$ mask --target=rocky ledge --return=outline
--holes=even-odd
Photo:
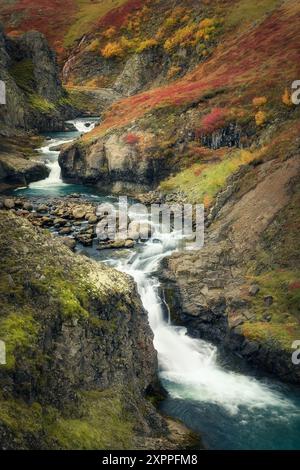
[[[299,223],[300,173],[299,158],[297,154],[283,162],[269,161],[241,174],[232,185],[229,198],[227,187],[218,197],[208,216],[204,248],[199,251],[174,254],[163,262],[160,274],[173,321],[181,325],[185,325],[192,336],[203,338],[222,346],[225,352],[233,353],[285,381],[300,384],[300,366],[292,363],[293,342],[300,339],[299,306],[299,252]]]
[[[1,300],[0,337],[6,347],[6,364],[0,365],[0,448],[5,449],[101,449],[147,448],[147,438],[153,447],[176,448],[176,433],[170,434],[167,423],[160,417],[146,396],[160,391],[157,375],[157,361],[148,320],[131,278],[112,269],[81,256],[72,254],[58,239],[9,212],[0,211],[0,244],[1,258],[0,293]],[[181,440],[191,438],[190,432],[181,430]]]

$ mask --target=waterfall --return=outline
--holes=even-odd
[[[133,254],[130,259],[121,259],[117,261],[116,268],[132,276],[136,282],[144,307],[148,313],[150,325],[154,334],[154,344],[157,351],[161,378],[168,384],[168,390],[171,395],[178,398],[195,400],[199,402],[216,404],[225,408],[227,412],[233,415],[239,411],[239,407],[257,408],[280,407],[282,414],[282,409],[291,410],[294,405],[275,389],[251,377],[223,369],[218,363],[217,354],[217,348],[208,342],[189,337],[185,328],[172,325],[164,318],[163,301],[159,295],[159,283],[153,275],[157,268],[160,260],[177,249],[178,237],[174,234],[162,234],[157,231],[138,253]]]
[[[92,130],[97,122],[99,121],[94,118],[80,118],[68,121],[75,126],[76,130],[68,133],[57,133],[53,134],[53,138],[47,142],[47,144],[39,149],[44,158],[47,162],[47,165],[50,170],[49,176],[43,180],[29,184],[29,187],[33,189],[44,189],[48,188],[50,191],[53,187],[65,185],[64,184],[61,179],[61,171],[58,160],[59,151],[51,150],[51,147],[58,146],[70,142],[76,138],[82,133],[86,133]],[[87,123],[91,124],[87,128]]]

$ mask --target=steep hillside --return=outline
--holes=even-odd
[[[268,145],[272,146],[272,139],[280,134],[290,145],[289,128],[292,136],[299,117],[299,108],[291,102],[291,84],[298,77],[299,63],[299,30],[300,8],[298,2],[290,0],[277,7],[278,2],[273,2],[270,13],[270,2],[266,2],[265,9],[256,11],[248,27],[240,26],[239,18],[248,11],[248,2],[239,2],[240,9],[224,8],[223,33],[222,41],[216,45],[210,56],[181,79],[167,85],[118,101],[108,110],[102,124],[70,148],[70,159],[65,149],[61,157],[61,164],[65,177],[76,176],[83,181],[118,180],[137,181],[127,166],[142,168],[138,173],[138,181],[154,186],[169,172],[190,167],[195,186],[202,173],[212,161],[214,169],[216,160],[220,162],[233,160],[233,164],[222,163],[223,180],[242,163],[260,157],[261,153],[269,155]],[[82,161],[77,172],[72,169],[72,155],[77,154],[76,161]],[[165,183],[165,188],[176,188],[176,180]],[[245,155],[231,148],[249,148]],[[119,155],[116,166],[113,156],[116,151]],[[219,1],[209,3],[217,8]],[[281,53],[284,47],[285,53],[284,60]],[[260,138],[263,145],[257,146]],[[181,187],[183,181],[177,180]]]
[[[105,266],[73,253],[59,241],[48,234],[36,229],[27,221],[8,212],[0,211],[1,240],[0,244],[1,264],[0,295],[1,299],[0,336],[6,344],[6,365],[1,365],[0,374],[0,448],[6,449],[122,449],[148,446],[152,448],[161,445],[172,448],[177,444],[168,440],[167,425],[146,398],[147,393],[158,390],[156,353],[152,341],[152,335],[145,312],[138,297],[132,280],[127,276]],[[185,439],[190,435],[185,430]]]

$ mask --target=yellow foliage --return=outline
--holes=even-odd
[[[221,22],[215,18],[207,18],[203,20],[198,24],[191,23],[182,28],[176,30],[172,36],[165,41],[164,47],[167,52],[171,51],[178,46],[185,46],[189,45],[191,46],[195,45],[202,40],[209,41],[216,31]]]
[[[262,126],[266,121],[267,116],[265,112],[263,111],[258,111],[255,115],[255,119],[257,127],[258,126]]]
[[[255,97],[252,101],[253,106],[258,108],[259,107],[260,107],[266,104],[267,102],[267,98],[264,96],[260,96],[262,97]]]
[[[157,40],[153,39],[149,39],[142,41],[139,45],[136,50],[137,53],[140,53],[147,49],[148,49],[157,45],[158,44]]]
[[[205,29],[209,28],[213,26],[215,26],[216,20],[213,18],[206,18],[202,20],[199,25],[200,29]]]
[[[177,66],[171,66],[169,70],[167,76],[168,79],[171,79],[177,75],[182,70],[181,67]]]
[[[283,104],[285,104],[287,106],[292,106],[293,103],[292,102],[291,97],[287,88],[286,88],[282,96],[282,100]]]
[[[103,37],[107,39],[111,39],[114,35],[115,37],[116,32],[116,28],[113,26],[112,26],[102,33]]]
[[[106,58],[119,57],[120,57],[123,55],[124,51],[120,42],[110,42],[101,50],[102,56]]]
[[[167,40],[166,41],[164,45],[165,50],[168,52],[172,51],[175,47],[180,46],[191,44],[195,32],[196,26],[195,24],[191,24],[177,30],[172,37]]]

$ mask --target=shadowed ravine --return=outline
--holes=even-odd
[[[154,343],[158,354],[161,380],[170,395],[161,405],[162,411],[172,416],[179,418],[188,426],[202,434],[205,443],[210,449],[297,449],[300,444],[300,401],[299,392],[265,378],[258,378],[231,371],[220,365],[217,348],[208,342],[189,337],[184,328],[171,325],[165,315],[158,282],[155,273],[162,259],[178,249],[179,242],[174,235],[162,234],[156,231],[154,237],[144,244],[140,244],[126,258],[113,254],[104,261],[119,270],[130,274],[135,280],[145,308],[148,312],[150,324],[155,336]],[[62,196],[76,191],[104,201],[107,197],[97,193],[90,187],[65,184],[60,180],[60,170],[57,162],[58,152],[49,151],[50,147],[72,139],[79,133],[51,133],[51,139],[41,151],[44,157],[48,159],[51,172],[48,178],[18,192],[28,196]],[[84,120],[72,121],[80,133],[88,129],[84,125]],[[90,248],[91,256],[95,252]]]

